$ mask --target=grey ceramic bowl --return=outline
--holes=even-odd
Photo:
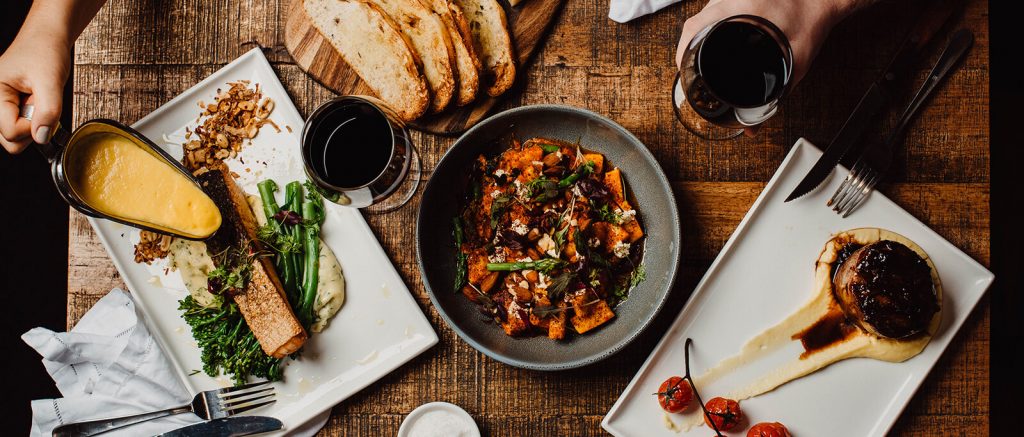
[[[674,281],[680,258],[680,223],[671,186],[652,154],[637,138],[613,121],[590,111],[561,105],[537,105],[516,108],[495,115],[479,123],[458,139],[440,161],[425,188],[417,219],[417,251],[419,267],[430,299],[447,324],[464,340],[476,349],[497,360],[513,366],[541,370],[560,370],[584,366],[611,356],[640,335],[662,307]],[[467,187],[467,178],[474,159],[481,154],[492,156],[507,148],[512,135],[522,140],[534,137],[543,137],[574,141],[578,138],[583,147],[604,154],[611,164],[621,168],[646,233],[643,261],[647,272],[646,280],[630,291],[629,297],[615,308],[616,317],[606,325],[584,335],[570,333],[564,341],[554,341],[542,336],[523,338],[508,337],[496,323],[486,321],[474,304],[453,288],[455,264],[452,220]]]

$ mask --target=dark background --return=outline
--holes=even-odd
[[[46,162],[39,153],[30,149],[15,157],[0,151],[0,296],[2,344],[13,356],[6,357],[0,423],[3,435],[19,435],[28,431],[30,424],[29,400],[61,396],[39,362],[39,356],[19,339],[20,335],[32,327],[41,326],[60,331],[64,330],[66,321],[68,209],[54,189]],[[988,294],[992,312],[991,430],[993,435],[1016,435],[1021,394],[1024,390],[1024,328],[1018,315],[1023,302],[1024,282],[1021,278],[1024,244],[1024,233],[1019,229],[1024,208],[1024,184],[1019,177],[1024,159],[1024,130],[1016,128],[1024,114],[1024,76],[1021,71],[1024,36],[1014,28],[1021,16],[1017,2],[990,1],[991,67],[991,207],[992,269],[998,278]],[[27,0],[0,0],[0,52],[4,51],[17,32],[31,2]],[[65,108],[71,107],[71,83],[65,90]],[[62,123],[70,126],[70,111],[64,111]]]

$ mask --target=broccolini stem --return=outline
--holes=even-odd
[[[487,263],[487,271],[505,271],[534,270],[546,273],[564,266],[565,262],[561,260],[553,258],[547,258],[536,261],[504,263]]]

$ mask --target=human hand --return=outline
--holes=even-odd
[[[832,28],[836,24],[860,6],[873,0],[711,0],[702,10],[685,21],[677,47],[675,59],[676,65],[681,69],[683,55],[690,42],[696,34],[705,28],[725,18],[743,14],[759,16],[769,20],[782,30],[789,41],[793,54],[793,71],[790,80],[791,86],[797,84],[803,77]],[[751,136],[757,131],[756,127],[744,129],[747,135]]]
[[[0,58],[0,143],[11,154],[21,153],[32,140],[44,144],[57,124],[62,108],[62,91],[70,69],[70,44],[65,38],[30,29],[24,29]],[[35,105],[31,121],[19,117],[20,106],[26,102]]]

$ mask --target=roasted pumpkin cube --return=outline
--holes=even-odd
[[[597,299],[597,300],[588,300],[586,296],[582,296],[574,299],[574,306],[575,314],[571,319],[574,329],[581,334],[585,333],[605,323],[616,315],[604,300]]]
[[[502,323],[502,327],[506,334],[510,336],[518,336],[524,334],[530,327],[524,310],[516,304],[510,304],[507,308],[507,315],[506,320]]]
[[[609,171],[604,174],[604,183],[610,191],[615,202],[622,210],[628,210],[632,209],[625,196],[625,187],[622,178],[620,169],[616,168]]]
[[[629,242],[630,234],[621,226],[606,222],[598,222],[591,225],[591,231],[593,235],[601,241],[605,251],[609,253],[613,252],[614,247],[621,242]]]
[[[627,242],[632,243],[643,237],[644,233],[638,221],[636,220],[632,220],[625,223],[621,226],[628,234]]]
[[[475,250],[468,255],[468,260],[467,264],[468,272],[468,281],[475,284],[480,284],[483,279],[492,273],[487,270],[488,259],[486,251],[482,248]]]

